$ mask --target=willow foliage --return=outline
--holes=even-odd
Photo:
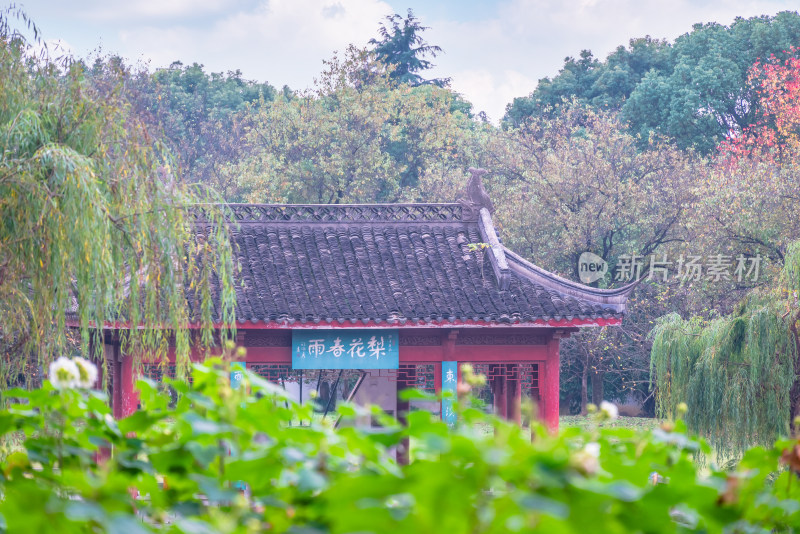
[[[221,214],[206,208],[208,223],[200,237],[190,213],[191,206],[211,200],[207,193],[182,183],[172,175],[170,157],[137,119],[123,95],[120,78],[108,77],[103,84],[88,84],[81,66],[64,58],[58,65],[46,57],[35,57],[34,49],[9,23],[10,12],[0,13],[0,324],[0,380],[29,373],[53,357],[69,350],[68,335],[71,326],[81,332],[83,352],[90,351],[92,337],[99,341],[96,325],[119,324],[123,349],[130,354],[163,357],[174,341],[179,364],[186,364],[192,340],[187,327],[191,324],[201,329],[200,343],[211,346],[214,322],[233,323],[233,257],[224,224],[214,224]],[[220,294],[221,309],[212,309],[212,292]],[[94,356],[99,358],[102,344],[94,343]]]
[[[741,302],[733,314],[704,323],[697,319],[683,320],[676,313],[662,317],[651,333],[652,341],[651,374],[657,388],[657,410],[661,416],[671,417],[680,402],[688,403],[687,424],[691,430],[706,437],[721,456],[739,455],[751,444],[770,444],[777,436],[788,435],[790,421],[796,414],[794,390],[797,386],[797,366],[798,353],[796,331],[798,316],[796,290],[800,277],[800,243],[789,248],[783,274],[783,287],[769,292],[754,292]]]

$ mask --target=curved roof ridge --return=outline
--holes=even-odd
[[[243,204],[221,205],[229,222],[242,224],[261,223],[380,223],[384,222],[395,223],[449,223],[474,222],[478,220],[478,209],[464,203],[382,203],[360,204]],[[200,205],[193,212],[194,223],[205,223],[208,219]]]
[[[505,247],[503,247],[510,268],[517,273],[534,282],[539,284],[548,289],[575,297],[602,304],[616,305],[618,311],[624,310],[628,296],[640,281],[638,280],[616,289],[603,289],[595,288],[571,281],[541,268]]]

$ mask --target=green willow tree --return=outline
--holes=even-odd
[[[737,456],[752,444],[767,444],[779,436],[788,434],[791,421],[800,414],[800,338],[797,333],[800,322],[800,308],[797,295],[800,290],[800,241],[789,246],[780,281],[772,290],[752,291],[731,314],[705,322],[697,318],[684,320],[674,313],[661,318],[651,333],[652,341],[651,374],[657,393],[657,411],[662,416],[672,416],[680,402],[687,402],[689,407],[687,422],[691,430],[707,438],[721,456]]]
[[[208,224],[197,228],[193,223],[194,206],[212,199],[203,189],[184,185],[173,174],[170,156],[131,111],[118,79],[108,77],[104,83],[88,83],[81,65],[63,57],[58,64],[44,55],[34,56],[34,47],[12,25],[25,14],[8,10],[0,15],[0,351],[0,380],[36,375],[36,369],[54,357],[72,350],[67,334],[79,330],[83,353],[88,353],[99,336],[95,326],[117,321],[122,327],[124,350],[137,355],[163,356],[171,342],[175,344],[180,368],[188,361],[190,346],[189,323],[201,328],[200,344],[212,345],[214,321],[229,325],[234,320],[233,255],[224,225],[218,224],[221,214],[208,205],[203,211]],[[221,296],[221,309],[212,309],[212,292]],[[92,356],[100,359],[102,344],[95,343]]]

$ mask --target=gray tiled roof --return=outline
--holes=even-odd
[[[621,318],[625,311],[626,290],[602,291],[566,281],[532,265],[498,244],[487,210],[482,223],[478,209],[467,204],[305,205],[231,205],[235,225],[231,229],[241,272],[237,274],[237,321],[293,323],[337,322],[360,324],[371,321],[391,324],[424,321],[486,321],[504,324],[569,319]],[[489,243],[495,245],[480,252],[467,250],[470,243]]]

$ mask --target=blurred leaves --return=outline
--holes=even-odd
[[[21,448],[2,459],[0,512],[9,531],[95,532],[99,531],[272,532],[498,532],[541,530],[549,532],[593,532],[601,524],[605,532],[683,532],[686,528],[715,532],[736,528],[752,530],[791,529],[800,527],[799,489],[778,466],[783,451],[798,446],[792,440],[747,452],[740,467],[727,471],[698,469],[694,456],[709,447],[688,437],[680,420],[668,430],[612,428],[593,418],[585,429],[570,428],[555,436],[536,423],[530,431],[470,409],[468,398],[458,403],[459,422],[453,429],[425,412],[411,412],[405,429],[392,420],[379,441],[370,430],[351,427],[355,415],[346,415],[339,431],[326,421],[314,420],[304,427],[290,426],[293,420],[308,417],[308,409],[260,387],[262,381],[248,371],[240,388],[229,387],[230,364],[218,359],[193,367],[193,383],[171,382],[185,393],[171,409],[168,394],[142,380],[142,410],[119,422],[120,434],[100,393],[46,387],[33,392],[15,391],[8,394],[27,404],[27,410],[0,410],[2,437],[23,434]],[[397,465],[392,451],[408,438],[415,444],[411,464]],[[579,467],[588,443],[597,445],[597,469],[587,473]],[[477,426],[493,426],[494,433],[483,433]]]

